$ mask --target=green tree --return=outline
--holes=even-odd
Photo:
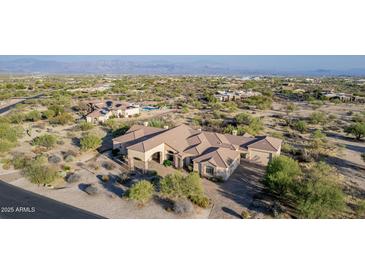
[[[336,217],[345,209],[345,198],[339,183],[339,178],[335,171],[328,165],[322,162],[321,162],[309,169],[299,187],[298,204],[297,209],[300,217],[307,218],[327,218]]]
[[[133,185],[127,192],[127,197],[130,199],[140,202],[141,204],[145,204],[146,203],[152,198],[155,191],[154,186],[149,181],[145,180],[141,180]]]
[[[363,137],[365,136],[365,123],[361,123],[357,122],[358,123],[354,123],[345,128],[345,132],[354,136],[355,136],[356,139],[359,140]]]
[[[266,170],[266,174],[264,180],[265,184],[269,189],[271,191],[279,195],[283,195],[284,196],[290,194],[293,189],[298,182],[300,178],[301,174],[301,170],[299,166],[298,162],[286,156],[278,156],[273,158],[273,159],[268,165]]]
[[[165,196],[172,198],[186,198],[199,206],[204,208],[209,207],[210,203],[209,199],[205,196],[202,184],[199,175],[195,172],[190,173],[186,176],[179,172],[168,175],[163,178],[160,183],[160,192]]]
[[[252,135],[256,135],[260,133],[263,129],[264,127],[262,122],[260,118],[251,116],[250,114],[244,113],[239,113],[235,118],[238,125],[239,125],[237,129],[242,132],[243,131],[248,133]]]

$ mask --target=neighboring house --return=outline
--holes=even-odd
[[[100,122],[102,123],[112,117],[119,117],[117,118],[126,117],[130,117],[134,115],[138,115],[140,113],[140,109],[139,105],[136,105],[124,102],[114,101],[90,101],[86,104],[88,104],[92,110],[90,113],[85,116],[87,122],[95,123]]]
[[[184,124],[171,129],[164,129],[138,125],[133,126],[122,136],[113,139],[113,149],[119,149],[122,154],[128,156],[128,163],[131,169],[134,169],[134,160],[141,160],[144,164],[144,169],[148,170],[148,163],[152,160],[156,161],[161,164],[166,160],[170,160],[175,168],[188,168],[198,172],[201,175],[207,177],[220,177],[226,180],[233,172],[239,164],[241,157],[264,166],[276,155],[280,155],[282,140],[266,136],[254,137],[248,135],[244,136],[240,136],[196,130]]]
[[[96,109],[87,115],[86,116],[86,121],[90,123],[103,123],[107,120],[112,116],[112,112],[106,109]]]
[[[242,100],[250,97],[263,95],[261,93],[252,91],[244,91],[240,90],[242,91],[227,92],[229,91],[219,91],[213,96],[216,98],[220,101],[223,102],[231,101]]]
[[[365,100],[362,100],[356,96],[350,95],[352,94],[341,93],[323,92],[322,95],[329,100],[335,100],[335,99],[339,100],[343,102],[358,102],[360,103],[365,101]]]

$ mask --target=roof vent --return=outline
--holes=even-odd
[[[147,127],[149,123],[147,122],[149,121],[147,121],[142,124],[146,127]]]

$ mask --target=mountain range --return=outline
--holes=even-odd
[[[182,62],[167,60],[122,60],[118,59],[92,60],[74,60],[70,61],[56,60],[48,60],[33,58],[18,58],[16,59],[6,59],[0,60],[0,74],[117,74],[140,75],[208,75],[241,76],[271,75],[294,76],[365,76],[365,64],[364,68],[336,69],[325,69],[321,68],[315,69],[285,69],[271,68],[273,69],[258,68],[250,69],[249,65],[241,64],[235,64],[229,65],[222,62],[214,62],[205,60]]]

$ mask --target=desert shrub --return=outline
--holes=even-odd
[[[202,207],[207,207],[211,204],[209,200],[204,194],[203,187],[199,175],[195,172],[190,173],[186,176],[178,172],[165,176],[160,182],[160,192],[165,196],[171,198],[186,198],[198,205]]]
[[[12,142],[9,141],[4,139],[5,140],[0,140],[0,153],[6,152],[10,150],[16,146],[16,143]]]
[[[364,218],[365,214],[365,200],[360,200],[356,205],[355,212],[358,218]]]
[[[11,149],[16,146],[18,138],[22,136],[23,132],[23,129],[19,126],[14,126],[7,123],[0,123],[0,153],[9,151]]]
[[[148,202],[152,197],[154,193],[154,187],[149,181],[143,180],[142,180],[133,185],[127,192],[126,194],[128,198],[136,201],[142,204],[144,204]]]
[[[189,196],[189,199],[195,204],[200,207],[204,208],[208,208],[211,204],[211,202],[209,198],[208,197],[201,194],[197,195],[195,195]]]
[[[110,130],[114,131],[121,127],[122,125],[122,123],[115,119],[108,119],[108,120],[104,122],[104,125],[110,129]]]
[[[265,185],[274,193],[279,195],[280,201],[287,203],[294,208],[298,217],[305,218],[329,218],[338,217],[345,207],[345,197],[340,184],[340,178],[334,169],[328,165],[321,162],[308,166],[302,171],[297,162],[290,158],[283,156],[279,156],[274,158],[272,162],[269,163],[265,177]]]
[[[256,106],[257,108],[262,110],[269,109],[270,109],[272,104],[272,100],[270,97],[264,96],[252,96],[254,97],[247,98],[245,99],[245,103],[248,105]]]
[[[62,168],[64,171],[70,171],[71,169],[71,167],[67,165],[63,165]]]
[[[149,126],[153,127],[162,128],[165,126],[169,126],[169,125],[164,119],[160,118],[154,118],[148,121]]]
[[[69,150],[65,152],[62,152],[64,159],[65,161],[66,159],[66,157],[70,156],[75,157],[77,156],[77,152],[72,150]]]
[[[273,160],[268,164],[264,181],[269,190],[279,195],[284,195],[290,194],[291,191],[296,184],[301,174],[301,170],[299,166],[298,162],[297,162],[291,158],[284,156],[278,156],[273,158]]]
[[[361,123],[357,122],[358,123],[353,123],[347,127],[345,128],[345,132],[352,135],[358,140],[365,136],[365,123]]]
[[[53,118],[56,114],[52,109],[49,109],[43,112],[42,113],[42,118],[45,119],[49,119]]]
[[[93,129],[94,127],[95,126],[91,123],[85,121],[81,121],[78,125],[79,129],[83,131],[87,131]]]
[[[25,154],[15,154],[12,159],[11,162],[15,169],[24,169],[31,160],[32,159],[28,156],[23,155]]]
[[[55,155],[52,155],[48,157],[48,162],[54,164],[60,163],[61,162],[61,158],[59,156]]]
[[[168,160],[164,160],[163,163],[163,164],[165,167],[172,166],[172,161]]]
[[[184,198],[180,198],[173,201],[173,205],[172,210],[173,208],[174,213],[179,214],[190,214],[192,213],[194,209],[192,204],[191,201],[188,200]]]
[[[89,195],[96,195],[98,192],[98,190],[94,185],[90,184],[88,185],[84,188],[84,191]]]
[[[34,121],[39,121],[42,117],[41,113],[39,111],[35,110],[32,111],[26,114],[26,120],[29,121],[36,122]]]
[[[23,170],[25,175],[32,183],[46,185],[52,183],[58,176],[57,171],[54,169],[47,166],[41,165],[35,160],[32,160]]]
[[[39,136],[33,139],[31,142],[32,145],[42,146],[47,148],[51,148],[55,145],[57,140],[56,136],[48,134],[44,134],[44,135]]]
[[[292,123],[292,128],[302,133],[305,133],[307,130],[307,123],[305,121],[301,120],[297,121]]]
[[[287,143],[284,143],[281,148],[281,151],[285,153],[293,153],[295,150],[293,146]]]
[[[66,181],[69,183],[75,183],[81,180],[81,176],[79,174],[75,173],[70,173],[72,174],[68,175]]]
[[[52,124],[65,125],[69,123],[72,123],[74,120],[73,116],[69,113],[65,112],[51,118],[49,121]]]
[[[312,135],[312,138],[317,139],[321,139],[319,140],[326,138],[326,135],[322,133],[319,129],[318,129],[314,131]]]
[[[118,137],[124,134],[128,131],[129,127],[128,125],[124,124],[119,124],[119,127],[112,132],[112,136],[115,138],[116,137]]]
[[[98,148],[101,144],[101,138],[95,135],[91,134],[88,134],[84,136],[80,139],[80,145],[82,150],[93,150]]]
[[[246,113],[240,113],[242,114],[238,114],[235,118],[236,121],[239,126],[237,127],[238,135],[245,133],[243,132],[248,133],[252,135],[256,135],[262,131],[264,127],[262,122],[260,118],[251,116],[250,114]]]
[[[345,207],[345,197],[339,183],[339,178],[333,168],[323,162],[319,162],[308,170],[305,174],[304,180],[302,180],[298,187],[297,196],[298,203],[297,208],[300,217],[305,218],[326,218],[337,217],[339,213],[341,213]]]
[[[22,113],[13,113],[9,115],[9,121],[12,123],[16,124],[20,124],[26,120],[26,118],[24,114]]]
[[[250,219],[251,217],[251,215],[249,211],[247,210],[242,210],[241,215],[242,219]]]
[[[325,113],[324,112],[316,111],[318,112],[313,112],[309,117],[310,122],[313,124],[323,124],[327,121],[327,117]]]
[[[105,182],[109,182],[110,180],[110,176],[108,175],[102,175],[101,178],[102,181]]]
[[[49,110],[53,111],[55,115],[53,116],[58,116],[64,113],[65,113],[65,108],[58,103],[59,104],[54,104],[48,107],[48,111]]]

